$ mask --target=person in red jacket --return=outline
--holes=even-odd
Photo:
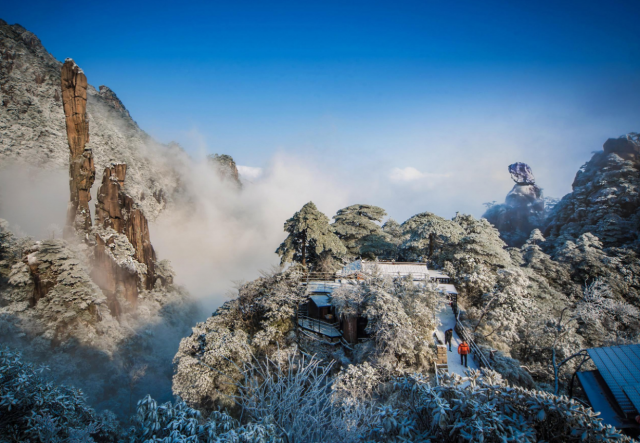
[[[458,345],[458,354],[460,354],[461,358],[461,364],[464,364],[465,368],[468,367],[467,364],[467,356],[470,352],[470,348],[468,344],[464,341]]]

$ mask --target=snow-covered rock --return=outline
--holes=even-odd
[[[556,247],[560,247],[568,240],[575,242],[582,234],[589,233],[594,234],[605,247],[630,247],[639,250],[640,220],[640,143],[638,133],[632,133],[616,139],[610,139],[605,142],[603,151],[595,153],[591,159],[577,173],[572,186],[574,191],[567,195],[556,205],[547,218],[544,234]]]

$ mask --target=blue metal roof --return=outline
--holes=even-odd
[[[577,376],[586,394],[593,409],[601,414],[600,416],[606,424],[622,429],[625,425],[621,418],[619,417],[614,405],[611,404],[607,396],[604,392],[601,385],[598,381],[596,374],[595,373],[599,371],[587,371],[583,372],[578,372]]]
[[[596,348],[588,349],[588,353],[596,366],[599,372],[614,396],[618,404],[625,414],[637,414],[640,409],[640,345],[626,345],[619,346]]]

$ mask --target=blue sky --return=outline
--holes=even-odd
[[[106,84],[116,92],[141,127],[162,142],[176,140],[196,157],[204,151],[231,154],[240,165],[266,169],[275,155],[289,155],[323,169],[347,189],[351,200],[382,205],[399,221],[425,209],[450,217],[456,210],[481,215],[483,201],[502,200],[512,185],[506,166],[518,160],[529,163],[547,195],[559,197],[568,192],[576,170],[608,139],[640,128],[640,1],[619,1],[456,1],[383,2],[345,1],[312,2],[134,2],[4,2],[0,17],[10,23],[19,23],[36,34],[57,59],[71,57],[84,69],[92,85]]]

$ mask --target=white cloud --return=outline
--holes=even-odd
[[[410,182],[418,180],[425,177],[425,174],[413,167],[399,168],[396,167],[392,169],[389,175],[390,180],[394,182]]]
[[[257,179],[261,177],[263,173],[263,168],[239,165],[237,167],[239,175],[246,180],[253,180]]]
[[[390,181],[397,183],[405,183],[422,181],[430,181],[434,179],[447,178],[452,174],[446,173],[424,173],[413,167],[409,167],[403,168],[393,168],[390,173],[389,176]]]

